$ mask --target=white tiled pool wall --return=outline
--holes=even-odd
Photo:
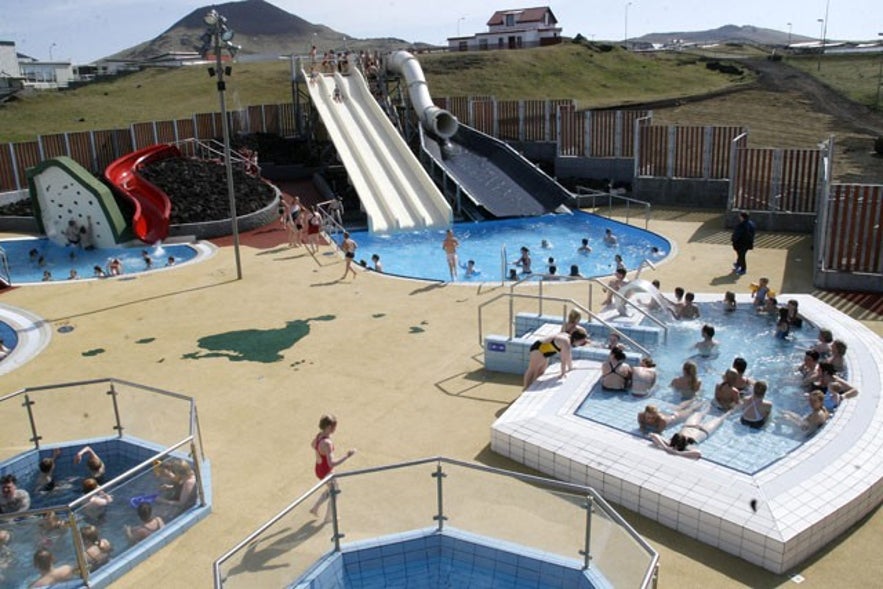
[[[0,303],[0,319],[16,331],[18,342],[16,346],[12,351],[0,364],[0,375],[10,372],[23,365],[42,351],[50,342],[52,335],[51,323],[47,322],[28,311]]]
[[[560,326],[562,320],[560,316],[519,313],[515,318],[514,332],[518,336],[510,340],[505,336],[489,335],[484,338],[485,369],[501,372],[519,374],[526,370],[529,358],[530,347],[538,337],[548,335],[546,326]],[[609,350],[604,346],[610,330],[601,323],[582,322],[581,325],[586,328],[593,342],[587,346],[573,349],[573,359],[589,359],[601,362],[609,356]],[[642,345],[653,344],[659,341],[662,332],[659,328],[616,324],[618,329]],[[634,364],[640,359],[640,355],[629,351],[627,356],[630,363]],[[533,335],[536,330],[541,330],[540,334]]]
[[[481,572],[515,577],[521,582],[534,585],[542,581],[542,587],[602,589],[612,585],[595,570],[583,571],[580,562],[537,550],[452,528],[447,526],[441,533],[434,527],[342,545],[340,553],[331,552],[310,569],[301,580],[291,586],[296,589],[329,589],[349,586],[358,589],[363,585],[372,587],[393,586],[435,587],[442,579],[442,565],[457,562],[460,566],[472,564]],[[409,563],[426,562],[425,583],[405,576],[405,565]]]
[[[880,402],[883,343],[878,336],[854,320],[808,295],[791,295],[800,302],[801,312],[816,325],[832,329],[836,337],[848,343],[849,381],[861,391],[856,398],[846,400],[829,423],[802,447],[751,477],[709,462],[689,460],[653,449],[647,441],[577,417],[573,414],[601,373],[597,362],[582,360],[575,363],[581,378],[555,382],[554,367],[506,411],[492,427],[492,450],[556,478],[594,487],[608,500],[777,573],[788,571],[836,538],[883,501],[883,406]],[[701,302],[718,300],[718,295],[700,295]],[[756,513],[749,505],[756,499]],[[739,297],[739,302],[750,302],[747,297]]]

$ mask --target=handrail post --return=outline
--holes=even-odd
[[[77,520],[73,510],[68,510],[68,526],[71,533],[78,567],[80,575],[86,586],[89,587],[89,569],[88,564],[85,559],[85,549],[82,538],[77,527]]]
[[[583,564],[583,569],[587,571],[590,567],[591,555],[590,551],[591,541],[591,530],[592,514],[594,510],[594,503],[591,495],[587,495],[584,507],[586,512],[585,529],[585,538],[584,549],[579,552],[584,557]]]
[[[332,517],[333,532],[334,552],[340,552],[340,539],[346,535],[341,534],[339,528],[339,522],[337,504],[337,495],[341,493],[341,492],[336,483],[336,479],[332,479],[329,483],[329,491],[330,506]]]
[[[510,292],[509,301],[509,320],[508,318],[509,330],[508,339],[511,340],[513,339],[514,325],[514,300]]]
[[[118,437],[122,437],[124,428],[121,424],[120,415],[117,399],[117,393],[114,386],[113,382],[111,382],[110,389],[106,394],[111,396],[116,424],[113,429],[117,430],[118,434]]]
[[[193,468],[196,479],[198,495],[200,503],[200,507],[205,507],[206,503],[202,476],[200,464],[200,461],[197,456],[197,450],[191,434],[191,439],[190,448],[191,446],[190,454],[193,459]]]
[[[39,450],[40,446],[39,442],[41,438],[38,434],[33,413],[31,406],[36,403],[30,399],[29,395],[25,392],[24,397],[24,402],[21,404],[26,408],[32,433],[30,441],[34,443],[36,449]]]
[[[443,487],[443,480],[447,475],[442,471],[441,462],[437,462],[436,469],[431,475],[432,477],[436,479],[437,497],[437,515],[433,516],[433,518],[437,523],[437,528],[438,532],[442,532],[444,527],[444,522],[447,518],[444,514]]]

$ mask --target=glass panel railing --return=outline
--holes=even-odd
[[[41,446],[57,444],[69,440],[117,437],[116,420],[112,403],[107,394],[107,386],[104,382],[66,388],[56,388],[32,391],[27,394],[32,403],[31,409]]]
[[[625,527],[622,518],[603,500],[595,498],[591,526],[591,568],[602,572],[613,587],[641,587],[644,580],[651,572],[656,563],[655,555],[649,550],[649,546],[644,542],[629,528]]]
[[[33,432],[25,405],[26,399],[24,394],[8,395],[0,405],[0,421],[3,425],[0,429],[0,461],[5,461],[13,457],[34,449]]]
[[[313,564],[334,548],[333,539],[333,526],[312,515],[309,510],[324,490],[323,486],[302,497],[263,529],[255,538],[247,542],[220,566],[220,581],[226,589],[250,589],[256,587],[285,587],[308,571]]]
[[[436,469],[436,462],[390,469],[351,476],[343,476],[338,479],[340,493],[337,497],[337,507],[341,533],[345,534],[342,544],[414,530],[435,527],[437,523],[434,517],[438,512],[436,497],[436,478],[432,476]]]
[[[315,487],[214,562],[216,587],[292,586],[324,556],[334,559],[338,547],[347,554],[346,563],[366,562],[371,576],[382,579],[387,565],[394,568],[391,574],[402,576],[401,560],[409,558],[403,546],[379,549],[377,543],[358,546],[356,542],[383,540],[387,543],[424,542],[407,532],[430,532],[427,538],[437,538],[438,522],[436,515],[443,512],[442,532],[467,542],[485,544],[488,558],[518,576],[511,557],[547,561],[572,572],[556,573],[571,583],[582,574],[588,559],[589,577],[605,586],[651,587],[658,555],[648,544],[639,538],[633,529],[588,488],[533,476],[514,473],[443,458],[430,458],[407,463],[348,472],[335,476],[339,492],[335,494],[331,522],[322,523],[326,507],[322,506],[316,519],[308,512],[326,488],[322,484]],[[339,561],[336,568],[325,561],[323,570],[337,576],[320,578],[317,582],[344,584],[350,573]],[[431,566],[431,551],[421,548],[412,552],[420,561],[417,568]],[[494,550],[515,553],[511,556],[494,557]],[[357,547],[367,552],[351,552]]]
[[[173,445],[191,434],[191,399],[167,392],[119,381],[112,383],[115,394],[124,435],[150,441],[164,447]]]
[[[490,538],[494,538],[536,550],[554,553],[581,564],[582,558],[579,552],[585,545],[585,497],[564,491],[556,483],[526,482],[500,474],[444,463],[445,476],[443,489],[445,525]]]

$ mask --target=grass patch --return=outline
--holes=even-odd
[[[734,76],[707,70],[704,61],[694,56],[671,53],[659,54],[630,54],[617,47],[606,52],[594,44],[565,43],[557,46],[522,50],[429,54],[419,55],[432,95],[440,96],[490,95],[502,100],[560,98],[575,99],[581,108],[596,108],[698,94],[744,83],[750,79],[750,75]],[[150,69],[113,80],[85,86],[71,91],[34,93],[0,107],[0,141],[33,141],[37,135],[97,129],[124,128],[135,122],[187,118],[196,113],[219,111],[215,81],[208,76],[205,67],[194,67],[173,69]],[[283,103],[291,100],[290,66],[287,61],[235,64],[227,88],[228,108],[232,110],[250,105]]]
[[[788,57],[788,63],[816,77],[832,88],[855,101],[870,107],[875,107],[880,69],[883,58],[882,54],[856,54],[852,55],[825,55],[820,62],[817,56]]]

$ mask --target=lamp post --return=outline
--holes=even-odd
[[[787,23],[788,29],[788,42],[787,44],[789,48],[792,42],[792,24],[793,23],[789,22]]]
[[[242,276],[239,235],[231,157],[230,136],[225,97],[226,84],[224,76],[231,74],[231,68],[222,66],[221,52],[222,47],[227,49],[232,59],[239,48],[231,43],[233,36],[233,31],[226,26],[226,18],[222,16],[213,9],[203,18],[209,30],[203,36],[203,45],[201,53],[205,54],[210,47],[214,50],[215,68],[209,68],[209,74],[217,76],[217,87],[221,112],[226,174],[237,275],[237,279],[241,280]]]
[[[628,2],[625,4],[624,15],[624,44],[628,50],[628,20],[629,8],[632,4],[632,2]]]
[[[51,62],[53,59],[53,48],[57,46],[57,44],[53,42],[53,43],[50,44],[49,49],[49,61]]]
[[[460,24],[463,20],[464,22],[466,18],[465,16],[461,17],[457,20],[457,37],[460,37]]]
[[[822,54],[824,53],[825,42],[824,41],[824,27],[825,19],[820,18],[816,21],[820,23],[820,48],[819,55],[817,63],[817,71],[820,71]]]
[[[879,110],[880,104],[881,85],[883,85],[883,52],[881,52],[880,62],[878,72],[878,80],[876,94],[875,105]],[[878,37],[883,37],[883,32],[878,33]]]

